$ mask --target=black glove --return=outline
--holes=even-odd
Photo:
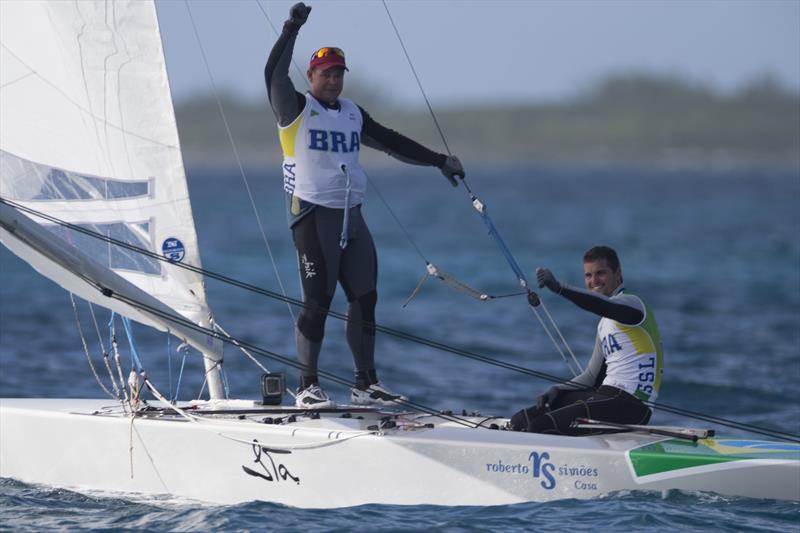
[[[561,391],[558,387],[554,385],[549,388],[544,394],[540,395],[537,399],[537,409],[541,410],[545,408],[550,409],[556,400],[559,395]]]
[[[541,288],[546,287],[553,292],[560,295],[562,289],[561,285],[556,279],[550,270],[543,268],[537,268],[536,271],[538,286]]]
[[[459,159],[455,156],[452,155],[447,157],[445,161],[439,169],[455,188],[459,184],[455,178],[457,176],[463,180],[465,176],[465,172]]]
[[[295,30],[300,28],[306,21],[311,10],[311,6],[306,6],[303,2],[299,2],[290,8],[290,14],[289,19],[285,22]]]
[[[540,299],[536,293],[532,291],[529,290],[527,294],[527,299],[529,303],[532,307],[537,307],[541,303]]]

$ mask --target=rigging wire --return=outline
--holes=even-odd
[[[64,221],[55,217],[7,199],[0,198],[1,202],[33,215],[83,234],[131,251],[158,261],[182,268],[210,279],[214,279],[225,283],[293,305],[310,309],[312,307],[299,300],[199,267],[185,263],[176,263],[163,256],[156,253],[81,226]],[[443,344],[384,326],[363,321],[362,325],[375,328],[379,331],[393,336],[446,351],[452,351],[456,349]],[[562,382],[561,378],[530,370],[530,374],[550,381]],[[344,314],[328,309],[328,315],[343,321],[351,320]],[[98,286],[93,280],[85,277],[83,279],[93,286]],[[486,357],[486,362],[503,363]],[[476,357],[482,357],[475,354],[470,354]],[[518,371],[524,367],[517,367]],[[468,352],[462,351],[461,355]]]
[[[500,249],[507,262],[517,277],[520,286],[527,291],[529,306],[561,357],[575,377],[582,373],[582,368],[575,355],[548,310],[545,303],[541,300],[537,294],[530,289],[528,281],[508,247],[489,216],[487,207],[470,189],[464,178],[463,183],[471,199],[472,204],[488,228],[489,233]],[[542,319],[538,310],[540,305],[549,320],[549,325]],[[549,328],[554,329],[561,341],[559,345]],[[571,357],[571,359],[567,358],[562,346]]]
[[[109,351],[106,350],[103,340],[103,335],[101,334],[99,324],[92,303],[87,301],[90,313],[103,355],[104,364],[108,373],[115,393],[119,401],[123,401],[123,397],[120,391],[120,387],[124,388],[124,384],[118,385],[109,361]]]
[[[785,432],[734,421],[719,417],[697,413],[682,409],[667,406],[667,411],[686,415],[691,412],[694,418],[775,438],[800,442],[800,435]],[[168,321],[179,324],[199,332],[213,335],[214,331],[194,323],[188,319],[170,314],[120,294],[115,293],[106,289],[109,297],[114,298],[136,308],[160,317]],[[441,412],[419,403],[406,400],[394,400],[398,405],[412,407],[420,411],[447,419],[469,427],[479,427],[473,423],[451,414]],[[258,355],[279,361],[294,368],[301,369],[302,365],[297,361],[238,339],[239,343]],[[350,386],[352,381],[338,376],[327,371],[320,370],[319,375],[329,380],[343,385]],[[643,402],[648,405],[663,409],[665,406],[651,402]],[[232,343],[227,339],[221,339],[225,342]]]
[[[460,292],[480,301],[484,301],[526,294],[526,292],[517,292],[508,294],[492,295],[476,289],[445,272],[428,260],[428,259],[414,240],[379,189],[376,184],[364,170],[364,173],[371,187],[375,192],[407,240],[425,263],[426,268],[426,272],[410,295],[404,303],[402,307],[406,307],[421,289],[425,281],[430,277],[438,279],[456,291]]]
[[[188,0],[184,0],[185,4],[198,46],[210,81],[211,86],[227,135],[230,144],[232,148],[239,171],[244,183],[257,224],[268,253],[279,286],[282,293],[286,296],[286,292],[281,278],[273,252],[257,209],[255,201],[232,134],[216,85],[215,80],[206,56],[205,52]],[[293,324],[297,321],[291,305],[287,305]]]
[[[402,38],[387,5],[386,0],[382,0],[383,5],[403,51],[425,101],[431,115],[449,156],[453,156],[441,127],[435,114],[415,68],[411,60]]]
[[[136,252],[156,260],[168,263],[225,283],[300,307],[309,307],[301,301],[210,271],[191,265],[175,262],[155,253],[77,225],[69,223],[7,199],[0,197],[0,201],[17,209],[114,245]],[[519,373],[555,383],[569,383],[560,377],[469,351],[381,325],[362,321],[363,325],[372,327],[383,333],[412,342]],[[800,435],[735,421],[661,403],[643,402],[652,408],[695,419],[754,433],[800,443]],[[147,308],[155,315],[204,333],[214,335],[214,331],[197,325],[186,319],[164,314],[161,310]],[[242,346],[263,357],[271,358],[294,367],[299,363],[239,340]],[[128,299],[112,292],[88,277],[78,274],[82,279],[103,293],[108,293],[120,300],[133,305],[134,300]],[[328,315],[343,321],[349,318],[344,314],[329,310]],[[119,370],[119,357],[116,347],[116,341],[112,340]],[[349,380],[337,377],[339,383],[351,384]],[[332,374],[320,372],[321,376],[331,379]],[[135,307],[143,308],[144,304],[136,303]],[[231,343],[230,339],[221,341]],[[410,406],[416,405],[409,401]]]
[[[99,324],[96,317],[93,306],[91,302],[87,302],[93,322],[98,339],[101,349],[102,353],[107,356],[108,352],[106,351],[101,332],[100,331]]]
[[[248,352],[245,348],[238,344],[238,341],[233,337],[225,330],[213,320],[212,327],[216,332],[221,333],[231,340],[231,343],[238,347],[249,359],[265,373],[270,374],[271,372]]]
[[[184,317],[171,314],[118,293],[105,289],[106,295],[125,303],[131,306],[168,321],[207,335],[215,335],[214,330],[195,323]],[[251,344],[243,340],[231,337],[229,338],[219,338],[224,342],[234,345],[240,345],[260,356],[275,360],[299,370],[304,367],[301,363],[293,359]],[[416,402],[398,399],[393,401],[399,405],[410,407],[423,412],[441,417],[468,427],[476,427],[474,423],[451,414],[442,413],[435,409]],[[333,382],[347,386],[352,386],[352,380],[344,378],[330,372],[319,369],[317,374]]]
[[[167,347],[166,354],[167,352],[168,372],[169,394],[169,398],[173,398],[172,388],[173,384],[172,360],[171,345],[171,335],[167,334]]]
[[[488,229],[489,233],[500,249],[509,265],[515,274],[521,287],[527,292],[530,307],[570,370],[576,376],[581,372],[582,368],[569,345],[543,302],[529,286],[527,279],[491,220],[486,206],[470,188],[464,177],[462,176],[462,183],[471,200],[473,206],[478,212]],[[381,0],[411,70],[448,154],[452,156],[448,143],[408,52],[397,26],[388,7],[386,0]],[[540,304],[549,320],[550,325],[557,333],[565,349],[571,355],[571,360],[567,359],[559,344],[551,333],[548,327],[536,308]],[[422,279],[416,290],[420,288],[426,278]]]
[[[96,370],[91,358],[90,353],[83,331],[79,317],[73,294],[70,291],[70,299],[72,306],[80,339],[82,343],[87,361],[96,381],[103,391],[112,399],[117,399],[102,382]],[[114,387],[116,390],[116,385]]]
[[[180,391],[185,364],[188,353],[189,353],[188,346],[184,343],[179,346],[176,350],[178,352],[183,352],[181,360],[181,364],[176,385],[175,395],[172,398],[173,403],[178,400]]]
[[[132,367],[136,368],[137,372],[141,373],[143,370],[143,366],[135,345],[131,322],[128,317],[122,316],[123,326],[127,337],[132,359]]]
[[[114,354],[114,360],[119,379],[119,381],[123,395],[122,401],[123,409],[124,410],[131,406],[131,399],[128,394],[128,390],[125,385],[125,381],[123,377],[121,358],[116,337],[115,323],[114,322],[115,314],[112,310],[108,325],[109,331],[109,343]],[[91,283],[91,281],[87,279],[87,283]]]

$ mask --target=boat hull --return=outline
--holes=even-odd
[[[669,490],[710,491],[730,495],[800,501],[800,453],[794,444],[754,441],[707,439],[695,444],[635,433],[585,437],[565,437],[468,428],[433,418],[408,422],[407,418],[379,413],[332,414],[313,419],[297,415],[292,422],[264,423],[266,415],[235,415],[192,422],[178,416],[127,417],[107,410],[108,400],[37,400],[1,399],[0,404],[0,476],[30,482],[71,488],[146,494],[163,494],[224,504],[261,500],[299,507],[328,508],[371,504],[497,505],[568,498],[593,498],[619,490]],[[374,432],[381,419],[391,421],[398,426]]]

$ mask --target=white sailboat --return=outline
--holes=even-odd
[[[136,400],[141,379],[135,372],[129,389],[118,403],[107,399],[0,399],[0,477],[79,489],[171,495],[224,504],[258,500],[311,508],[354,506],[368,503],[460,505],[489,505],[571,498],[591,498],[621,490],[693,490],[752,497],[800,501],[800,447],[796,443],[711,437],[689,440],[637,431],[581,438],[501,431],[506,420],[487,417],[439,415],[413,410],[340,409],[313,413],[251,401],[226,399],[221,377],[222,340],[212,332],[213,319],[205,297],[199,254],[154,4],[143,0],[22,2],[5,1],[0,3],[0,241],[13,252],[68,291],[140,323],[168,332],[202,352],[209,386],[209,400],[171,404],[158,394],[146,404]],[[96,238],[98,234],[151,252],[150,256]]]

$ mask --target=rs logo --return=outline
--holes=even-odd
[[[556,484],[556,480],[553,476],[553,472],[555,469],[555,465],[549,461],[550,457],[548,452],[539,453],[534,451],[529,456],[532,466],[532,477],[537,479],[541,478],[545,478],[540,481],[541,486],[546,490],[550,490],[554,488]]]

